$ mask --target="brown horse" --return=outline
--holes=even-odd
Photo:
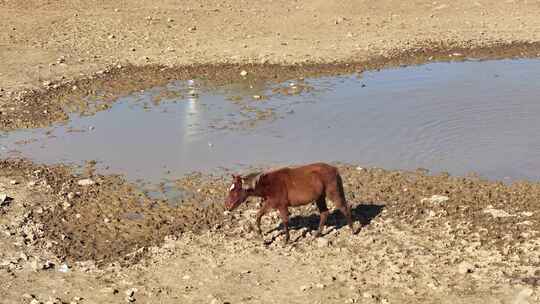
[[[316,235],[320,237],[329,213],[325,199],[331,200],[346,218],[350,228],[354,232],[350,209],[346,202],[341,178],[336,167],[323,163],[315,163],[293,168],[285,168],[263,173],[259,172],[250,174],[244,177],[233,175],[233,182],[230,188],[225,205],[226,209],[233,210],[251,196],[262,198],[263,204],[256,216],[256,223],[258,234],[262,236],[260,225],[262,216],[272,209],[278,209],[285,232],[285,243],[289,242],[289,231],[288,227],[289,213],[288,207],[305,205],[312,202],[316,202],[320,215],[319,227]]]

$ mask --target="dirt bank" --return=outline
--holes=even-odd
[[[5,303],[281,303],[535,303],[540,301],[539,257],[540,184],[523,182],[511,185],[468,178],[428,175],[422,172],[397,172],[341,165],[348,200],[353,204],[356,224],[364,226],[358,235],[351,236],[338,215],[332,215],[324,238],[316,239],[310,234],[319,219],[313,206],[293,210],[291,246],[282,247],[277,214],[264,219],[267,246],[255,237],[251,229],[257,202],[253,201],[232,214],[223,213],[221,202],[229,181],[215,176],[192,175],[176,182],[187,195],[179,208],[149,197],[120,177],[96,175],[91,165],[81,170],[63,166],[47,167],[20,160],[0,160],[0,302]],[[214,84],[235,81],[250,83],[341,73],[436,60],[462,60],[466,58],[537,57],[540,52],[540,1],[371,1],[350,2],[328,1],[209,1],[75,1],[0,1],[0,131],[45,126],[68,119],[67,111],[82,113],[104,110],[118,96],[178,79],[200,78]]]
[[[263,220],[267,246],[251,230],[258,201],[253,200],[233,213],[224,213],[222,207],[223,194],[229,181],[215,176],[191,175],[178,181],[177,185],[191,194],[178,209],[151,199],[117,177],[92,175],[91,166],[77,174],[65,167],[48,168],[21,161],[3,161],[0,190],[12,198],[2,205],[1,274],[3,281],[2,298],[17,304],[25,291],[42,301],[56,297],[66,302],[74,297],[83,297],[82,303],[118,302],[125,298],[124,290],[137,288],[134,298],[144,303],[173,303],[179,300],[189,303],[220,301],[234,303],[244,302],[265,303],[285,301],[296,303],[318,299],[323,303],[363,302],[368,303],[460,302],[493,303],[510,303],[519,296],[534,301],[540,295],[537,251],[539,247],[540,184],[522,182],[509,185],[476,179],[427,174],[423,172],[399,172],[340,165],[348,200],[352,205],[356,224],[364,226],[358,235],[351,236],[340,214],[331,215],[325,237],[314,239],[311,234],[319,222],[315,206],[292,209],[292,245],[283,247],[277,213]],[[283,291],[277,296],[269,296],[277,289]],[[89,179],[96,183],[83,186]]]
[[[45,126],[53,122],[67,120],[66,107],[79,109],[87,106],[87,98],[102,97],[108,100],[131,91],[163,83],[171,79],[204,78],[219,80],[239,78],[239,70],[252,69],[251,79],[305,77],[322,73],[354,72],[380,66],[416,63],[430,59],[461,59],[465,56],[491,57],[539,56],[540,4],[535,1],[474,2],[466,1],[418,1],[414,3],[386,0],[375,3],[359,2],[350,3],[278,1],[251,3],[239,1],[158,2],[141,0],[126,5],[114,2],[62,1],[51,3],[44,1],[0,1],[0,27],[5,29],[0,36],[0,130]]]

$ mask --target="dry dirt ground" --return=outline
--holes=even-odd
[[[151,201],[118,177],[95,175],[92,170],[74,175],[67,167],[37,166],[25,161],[1,161],[0,192],[10,194],[1,207],[0,230],[0,274],[2,303],[72,303],[113,303],[136,301],[142,303],[487,303],[536,303],[540,300],[539,213],[540,184],[523,182],[511,185],[468,178],[453,177],[443,174],[435,176],[422,172],[400,172],[341,165],[347,199],[351,203],[356,226],[362,228],[358,234],[352,235],[340,214],[332,213],[324,237],[312,237],[319,221],[315,206],[292,209],[292,244],[284,246],[277,213],[263,219],[264,241],[258,238],[252,228],[258,202],[253,199],[234,213],[224,212],[221,202],[229,181],[215,176],[194,175],[178,180],[178,186],[196,193],[179,207],[170,207],[167,202]],[[93,184],[80,185],[84,180],[93,180]]]
[[[518,183],[510,186],[476,179],[426,175],[422,172],[397,172],[341,166],[348,200],[352,203],[357,226],[364,225],[359,235],[351,235],[338,215],[333,216],[324,238],[315,239],[310,235],[318,217],[312,206],[294,210],[292,244],[282,247],[276,215],[264,219],[267,245],[253,235],[251,227],[257,202],[252,201],[235,213],[224,213],[221,206],[228,181],[212,176],[188,176],[176,183],[193,194],[179,209],[149,198],[120,177],[96,175],[90,165],[84,172],[75,174],[70,168],[41,166],[24,161],[2,160],[0,164],[0,195],[0,225],[0,303],[283,303],[538,303],[540,299],[540,237],[540,184]],[[540,1],[464,1],[236,1],[0,1],[0,130],[40,126],[67,119],[65,107],[79,107],[80,98],[100,94],[106,99],[174,79],[197,77],[219,82],[240,80],[255,81],[329,73],[354,72],[390,65],[447,59],[539,56],[540,50]],[[247,77],[240,77],[240,70],[249,70]]]
[[[540,53],[540,4],[539,0],[479,1],[458,0],[454,1],[325,1],[162,1],[16,1],[0,0],[0,129],[42,126],[66,119],[65,104],[80,103],[83,98],[100,92],[108,97],[166,82],[171,79],[204,78],[223,80],[237,80],[243,65],[254,70],[248,77],[261,78],[285,77],[320,72],[351,72],[373,67],[438,59],[459,59],[465,56],[485,57],[536,56]]]

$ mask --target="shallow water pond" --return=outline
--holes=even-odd
[[[69,123],[48,128],[4,133],[0,135],[0,152],[2,157],[23,156],[39,162],[54,163],[64,162],[78,164],[88,160],[96,160],[101,171],[125,174],[129,179],[153,182],[177,178],[191,171],[213,171],[221,167],[240,169],[250,166],[270,166],[317,161],[339,161],[395,169],[415,169],[419,167],[459,175],[475,172],[489,178],[511,180],[525,178],[538,181],[540,171],[540,60],[502,60],[498,61],[471,61],[459,63],[439,63],[369,72],[357,75],[288,81],[284,83],[249,87],[243,84],[210,89],[201,87],[197,81],[175,82],[164,88],[155,88],[121,98],[108,110],[88,116],[72,114]]]

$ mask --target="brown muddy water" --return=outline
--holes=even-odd
[[[356,75],[297,80],[251,87],[244,83],[213,88],[206,87],[198,80],[172,83],[163,88],[154,88],[120,98],[108,110],[86,115],[72,113],[68,123],[47,128],[0,133],[0,157],[25,157],[40,163],[64,163],[79,164],[95,159],[101,172],[124,174],[129,179],[154,183],[174,179],[193,171],[214,172],[220,168],[243,170],[251,166],[275,166],[316,161],[347,162],[390,169],[408,169],[425,168],[435,172],[444,171],[454,175],[463,175],[472,172],[491,179],[511,180],[520,179],[540,180],[540,60],[500,60],[496,61],[470,61],[458,63],[439,63],[369,72]]]

